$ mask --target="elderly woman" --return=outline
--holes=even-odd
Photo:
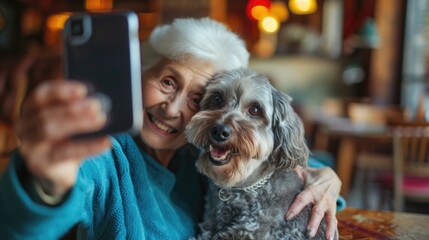
[[[125,134],[88,140],[70,140],[69,137],[78,133],[97,130],[105,124],[106,118],[99,101],[86,95],[87,90],[82,83],[71,81],[47,82],[36,88],[23,105],[22,115],[16,127],[21,143],[4,175],[0,178],[0,236],[10,239],[58,239],[77,223],[77,234],[80,239],[184,239],[196,234],[196,226],[202,215],[205,179],[197,173],[194,164],[199,152],[186,142],[183,132],[190,119],[199,109],[199,102],[204,92],[204,87],[211,76],[218,71],[247,66],[249,55],[242,40],[219,23],[206,19],[178,19],[170,25],[164,25],[155,29],[143,49],[143,74],[142,78],[144,111],[144,125],[138,137]],[[299,173],[306,182],[306,189],[297,197],[286,218],[292,217],[307,204],[314,203],[314,212],[309,225],[310,234],[317,229],[323,215],[328,216],[329,228],[326,238],[336,238],[335,204],[340,188],[340,182],[333,171],[327,168],[320,169],[298,169]]]

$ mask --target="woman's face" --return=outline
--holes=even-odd
[[[144,123],[141,133],[145,143],[151,148],[155,150],[176,150],[186,143],[184,132],[186,126],[194,114],[198,112],[199,108],[199,102],[202,97],[204,90],[209,78],[213,75],[214,71],[213,67],[208,64],[197,63],[194,61],[187,61],[186,64],[164,59],[150,69],[147,73],[143,75],[142,85],[143,91]]]

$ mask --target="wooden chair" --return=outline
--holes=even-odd
[[[403,211],[404,207],[404,199],[407,198],[417,201],[424,201],[429,203],[429,124],[425,123],[426,126],[399,126],[394,129],[393,153],[394,157],[393,172],[393,205],[395,211]]]
[[[355,172],[353,180],[353,185],[361,197],[361,203],[363,208],[375,208],[369,198],[372,184],[376,183],[375,176],[379,173],[386,172],[390,172],[392,168],[392,163],[391,144],[388,139],[380,138],[368,138],[359,142],[355,158]],[[361,102],[353,102],[348,105],[347,113],[350,120],[357,127],[369,132],[374,131],[385,131],[387,124],[387,116],[386,111],[387,107],[378,106],[371,103]]]
[[[382,132],[386,132],[386,137],[370,138],[362,140],[359,144],[355,159],[355,173],[353,181],[357,193],[360,193],[362,207],[369,208],[378,208],[383,207],[379,202],[386,202],[381,199],[387,195],[382,194],[379,196],[380,200],[374,202],[377,198],[370,194],[371,189],[379,188],[378,176],[381,174],[391,174],[393,167],[393,154],[392,139],[387,132],[392,126],[392,122],[404,122],[407,117],[407,112],[402,108],[398,106],[379,106],[371,103],[363,102],[351,103],[348,106],[348,115],[350,119],[356,127],[360,127],[366,131]]]

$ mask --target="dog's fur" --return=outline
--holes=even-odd
[[[201,232],[200,239],[308,239],[307,226],[312,206],[307,206],[300,214],[289,221],[284,221],[284,215],[295,197],[303,189],[303,182],[292,169],[298,165],[305,166],[309,152],[305,142],[302,122],[290,105],[291,98],[271,86],[266,77],[248,69],[241,69],[220,73],[210,80],[204,97],[201,102],[201,111],[194,116],[187,128],[186,133],[188,140],[195,145],[205,149],[205,153],[201,155],[196,164],[199,170],[214,181],[209,190],[204,220],[200,225]],[[324,219],[317,233],[316,239],[324,239],[326,224]],[[242,189],[251,186],[272,173],[267,182],[245,190]]]

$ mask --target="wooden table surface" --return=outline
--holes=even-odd
[[[418,214],[399,212],[380,211],[356,209],[354,208],[346,208],[337,214],[339,232],[341,240],[350,239],[358,240],[361,239],[398,239],[429,240],[429,215]]]

